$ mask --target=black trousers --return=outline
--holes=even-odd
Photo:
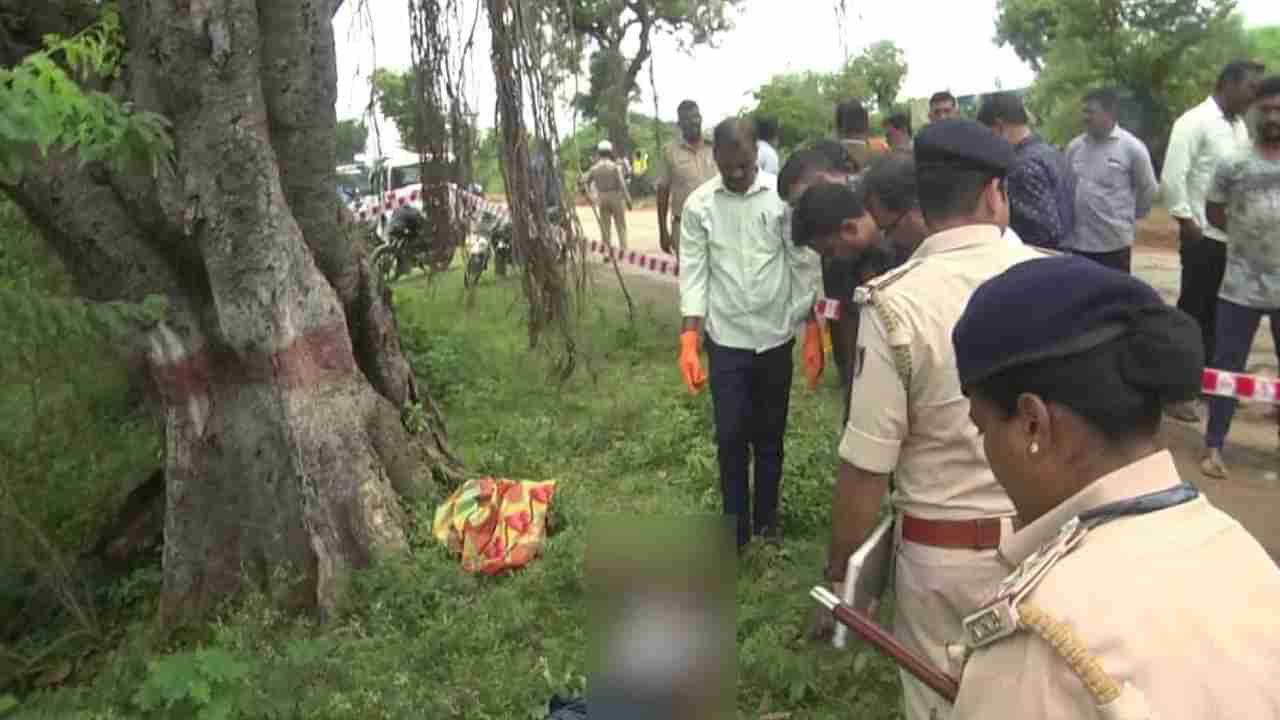
[[[765,535],[776,532],[780,485],[784,455],[783,442],[786,428],[793,369],[793,341],[765,353],[722,347],[707,338],[705,343],[709,364],[709,379],[714,408],[723,514],[735,517],[737,543],[740,548],[749,541],[752,534]],[[755,466],[754,509],[749,484],[751,459]]]
[[[1132,248],[1128,247],[1123,249],[1115,251],[1097,253],[1093,252],[1072,251],[1073,253],[1092,260],[1107,267],[1127,273],[1131,273],[1131,264]]]
[[[1205,237],[1195,240],[1188,239],[1184,233],[1180,232],[1181,285],[1177,307],[1197,320],[1201,329],[1205,363],[1212,364],[1215,358],[1216,344],[1216,317],[1218,305],[1218,297],[1225,269],[1226,255],[1226,243]]]
[[[848,313],[848,300],[852,297],[857,286],[856,271],[856,261],[840,258],[823,259],[822,272],[823,288],[825,297],[841,300],[844,305],[844,316],[837,320],[829,321],[833,343],[833,355],[838,371],[841,387],[845,385],[844,380],[851,376],[851,360],[848,349],[842,346],[842,339],[852,335],[856,336],[857,315]]]

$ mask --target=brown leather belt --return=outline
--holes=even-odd
[[[988,550],[998,548],[1001,537],[1001,518],[991,518],[961,521],[949,520],[932,520],[915,517],[904,513],[902,517],[902,538],[913,543],[942,548],[955,549]]]

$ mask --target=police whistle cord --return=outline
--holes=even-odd
[[[1237,399],[1247,401],[1274,404],[1280,404],[1280,383],[1277,379],[1207,368],[1202,373],[1201,390],[1206,394]]]
[[[588,246],[590,252],[597,253],[660,275],[679,276],[679,260],[660,258],[633,251],[618,251],[600,241],[592,241]],[[407,205],[421,203],[422,195],[420,187],[410,187],[386,193],[382,202],[367,203],[353,212],[358,220],[372,220],[379,212],[386,213]],[[451,183],[449,188],[461,206],[471,209],[482,209],[499,216],[510,217],[506,207],[489,201],[482,196],[468,191]],[[844,315],[841,301],[821,297],[815,305],[815,314],[827,320],[838,320]]]
[[[898,640],[864,614],[856,611],[844,603],[826,587],[820,585],[812,588],[810,596],[833,613],[835,619],[866,640],[884,654],[953,705],[958,695],[959,685],[956,679],[938,669],[906,647]]]

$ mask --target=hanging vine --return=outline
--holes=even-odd
[[[444,0],[447,6],[442,10],[441,0],[409,0],[409,13],[415,101],[415,145],[419,152],[423,212],[432,241],[428,263],[431,268],[446,267],[465,236],[465,226],[455,203],[451,183],[458,180],[459,154],[468,151],[459,142],[458,103],[449,101],[462,95],[451,72],[451,24],[447,22],[446,11],[458,0]]]
[[[848,39],[846,34],[847,26],[847,0],[835,0],[835,14],[837,30],[845,64],[850,60],[851,54]]]
[[[503,142],[502,154],[507,202],[513,221],[515,252],[524,259],[523,283],[529,306],[528,328],[530,348],[537,347],[544,332],[551,330],[559,334],[563,353],[557,363],[561,381],[568,379],[576,367],[577,351],[570,323],[570,295],[567,276],[582,258],[582,246],[574,224],[565,216],[558,227],[551,224],[546,211],[548,205],[544,183],[536,182],[531,167],[531,144],[537,143],[539,151],[548,154],[543,172],[556,174],[557,136],[553,114],[555,88],[544,77],[542,61],[548,44],[542,34],[544,26],[541,4],[504,0],[485,0],[491,31],[492,44],[491,57],[496,83],[498,112]],[[561,247],[569,254],[568,263],[562,262]],[[532,121],[532,133],[526,126],[527,119]],[[525,84],[529,90],[526,103]]]

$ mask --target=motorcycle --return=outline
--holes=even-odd
[[[473,232],[476,236],[486,238],[491,246],[490,251],[494,259],[496,274],[500,277],[506,277],[509,267],[513,262],[513,228],[509,216],[494,211],[486,207],[480,209],[473,223]]]
[[[412,270],[414,266],[438,272],[446,270],[452,262],[453,247],[434,243],[428,229],[427,218],[415,207],[407,205],[397,209],[386,223],[385,241],[375,247],[371,259],[373,267],[388,282],[395,281]],[[375,233],[374,242],[378,241]]]
[[[468,238],[467,247],[467,259],[464,277],[464,287],[470,288],[476,286],[488,265],[490,258],[493,254],[492,245],[488,237],[478,234],[473,234]]]

